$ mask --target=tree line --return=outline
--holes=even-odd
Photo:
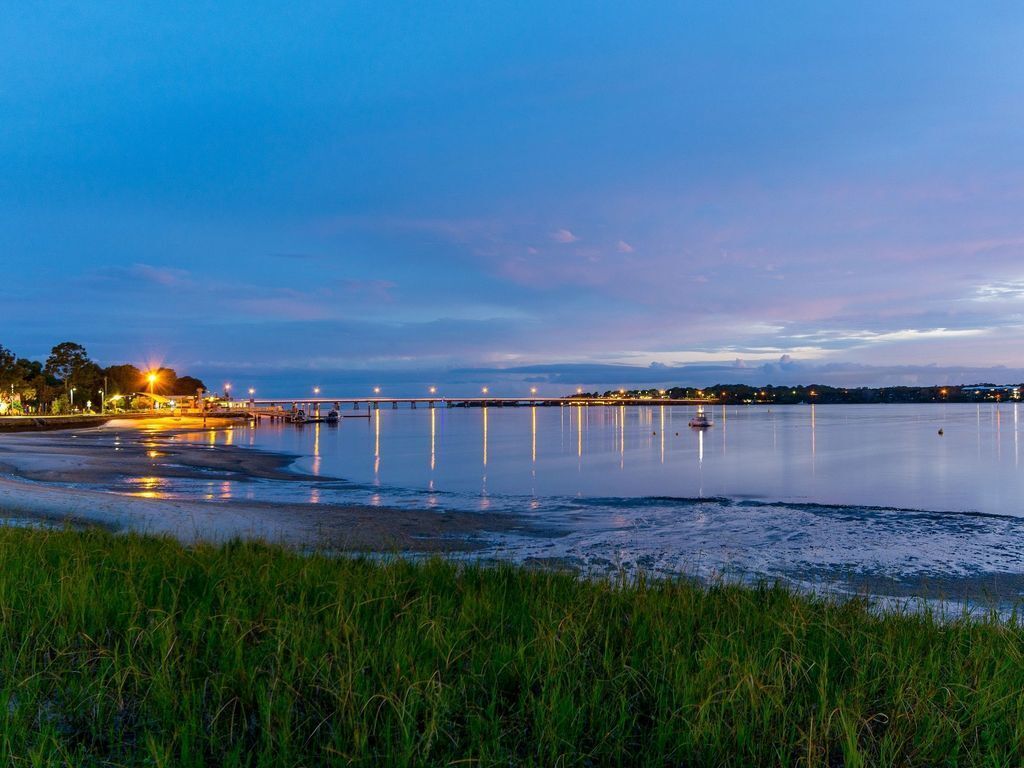
[[[737,404],[771,403],[780,404],[823,403],[861,404],[882,403],[975,402],[1008,400],[1019,396],[1024,385],[997,385],[982,383],[977,385],[864,387],[847,388],[824,385],[766,386],[759,387],[735,384],[716,384],[705,388],[683,387],[672,387],[665,389],[647,389],[613,390],[578,393],[569,397],[584,399],[613,399],[617,397],[630,398],[713,399],[720,403]]]
[[[84,346],[73,342],[63,342],[53,347],[45,361],[21,358],[0,343],[0,401],[10,409],[39,413],[63,413],[90,408],[98,411],[103,400],[123,402],[122,398],[149,391],[149,374],[155,374],[153,393],[164,396],[193,395],[205,387],[202,381],[190,376],[178,376],[174,369],[162,367],[152,371],[143,371],[131,364],[121,364],[104,367],[90,359]]]

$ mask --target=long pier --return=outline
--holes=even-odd
[[[273,415],[288,414],[287,408],[301,408],[309,412],[319,412],[323,406],[333,407],[342,411],[368,411],[386,408],[397,409],[402,406],[414,409],[420,407],[435,408],[530,407],[603,407],[712,405],[716,403],[715,399],[643,398],[611,397],[607,398],[525,397],[496,397],[486,396],[464,397],[350,397],[346,398],[311,396],[292,398],[254,398],[236,403],[235,408],[241,403],[252,415]]]

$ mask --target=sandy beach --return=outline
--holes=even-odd
[[[445,552],[470,550],[482,546],[484,535],[523,527],[507,515],[454,511],[416,510],[356,505],[282,503],[254,500],[198,500],[166,497],[158,488],[168,478],[244,482],[258,479],[303,483],[318,480],[289,469],[294,457],[237,446],[213,446],[177,439],[191,433],[232,427],[238,422],[181,418],[161,418],[141,420],[115,420],[95,428],[0,435],[0,516],[9,523],[97,525],[115,530],[172,536],[183,541],[222,541],[234,538],[258,539],[292,546],[349,551]],[[101,490],[97,487],[138,489],[125,491]]]

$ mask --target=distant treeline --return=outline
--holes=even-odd
[[[726,403],[769,403],[788,404],[811,403],[832,403],[855,404],[881,403],[975,402],[1019,399],[1022,385],[998,385],[983,383],[972,385],[918,387],[903,386],[875,388],[868,387],[846,388],[817,385],[752,387],[748,385],[720,384],[705,388],[674,387],[661,389],[608,390],[604,392],[576,393],[572,398],[634,398],[711,399]]]
[[[0,399],[7,404],[35,412],[63,413],[75,409],[85,409],[90,402],[97,411],[102,398],[109,400],[115,396],[149,391],[149,374],[155,374],[153,393],[161,395],[178,395],[195,394],[198,389],[206,389],[201,380],[188,376],[180,376],[171,368],[160,368],[145,372],[130,364],[113,365],[105,368],[92,361],[82,345],[72,342],[65,342],[55,345],[44,362],[19,357],[0,344]]]

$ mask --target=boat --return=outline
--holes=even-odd
[[[326,416],[326,423],[331,424],[338,424],[341,418],[340,413],[337,409],[331,409]]]
[[[713,423],[704,412],[703,406],[698,406],[697,412],[688,422],[689,427],[696,429],[706,429],[711,427]]]
[[[288,417],[289,423],[296,424],[306,424],[307,418],[304,410],[299,409],[291,412]]]

